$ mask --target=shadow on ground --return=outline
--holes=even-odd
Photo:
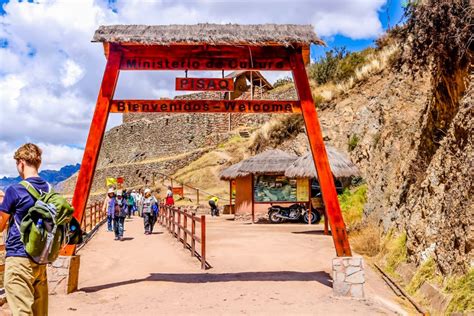
[[[294,234],[305,234],[314,235],[329,236],[331,235],[331,231],[328,232],[328,235],[324,234],[324,230],[310,230],[308,231],[301,231],[291,232]]]
[[[283,271],[270,271],[268,272],[247,272],[233,273],[211,274],[191,274],[187,273],[181,274],[159,273],[152,273],[146,278],[123,281],[101,285],[82,288],[79,290],[87,293],[96,292],[107,289],[122,286],[144,282],[155,281],[181,283],[203,283],[245,281],[276,281],[280,282],[285,281],[315,281],[331,288],[332,284],[331,276],[325,271],[307,272]]]

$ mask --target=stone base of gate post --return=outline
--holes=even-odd
[[[362,257],[337,257],[332,260],[333,296],[342,297],[358,298],[359,299],[364,298],[364,288],[365,280],[364,263]]]
[[[49,294],[68,294],[73,292],[77,290],[78,286],[78,282],[80,262],[80,256],[74,255],[76,256],[59,256],[59,258],[47,267],[48,279],[48,284]]]

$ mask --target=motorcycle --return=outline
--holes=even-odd
[[[302,221],[308,224],[309,213],[305,206],[300,204],[293,204],[288,207],[284,207],[279,205],[273,205],[269,207],[268,212],[269,219],[271,223],[280,223],[286,220],[295,221]],[[312,211],[311,223],[315,224],[319,222],[321,218],[321,213]]]

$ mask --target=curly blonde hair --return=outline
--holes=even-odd
[[[21,160],[25,161],[25,163],[38,169],[39,169],[40,166],[42,161],[41,155],[42,157],[42,150],[36,145],[31,143],[27,143],[18,148],[14,155],[14,158],[17,162]]]

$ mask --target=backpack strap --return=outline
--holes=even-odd
[[[40,194],[28,181],[24,180],[20,182],[21,185],[25,187],[30,194],[37,200],[39,199],[41,195]],[[50,188],[49,185],[48,183],[48,188]]]

